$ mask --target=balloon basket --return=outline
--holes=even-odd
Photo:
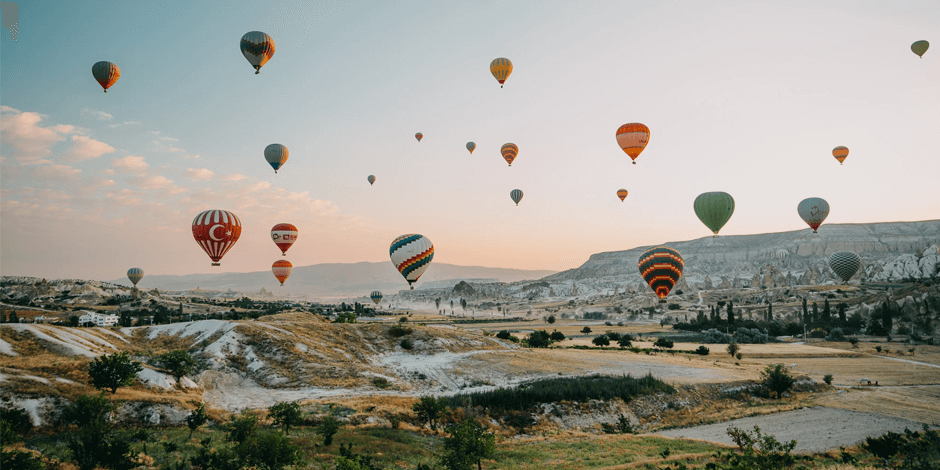
[[[210,265],[214,266],[220,266],[220,263],[216,262],[215,262]]]

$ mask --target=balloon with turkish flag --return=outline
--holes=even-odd
[[[212,266],[220,266],[220,260],[234,245],[240,237],[242,225],[237,216],[229,211],[217,209],[202,212],[193,220],[192,229],[194,239],[213,261]]]

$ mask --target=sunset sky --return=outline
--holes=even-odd
[[[728,191],[737,207],[722,236],[806,229],[795,208],[802,198],[825,197],[832,209],[827,224],[940,219],[940,2],[692,2],[591,1],[391,2],[265,2],[261,1],[61,2],[19,0],[19,30],[15,43],[6,29],[0,31],[0,200],[0,273],[55,278],[117,279],[133,266],[152,274],[266,271],[281,255],[268,234],[275,223],[292,222],[301,232],[287,257],[295,266],[329,262],[388,261],[389,242],[402,233],[423,233],[436,245],[434,262],[511,268],[560,270],[578,266],[592,254],[711,235],[692,210],[693,199],[703,191]],[[226,209],[238,215],[245,226],[240,240],[215,269],[191,236],[191,219],[205,209]],[[256,29],[271,34],[278,47],[258,76],[238,49],[241,35]],[[634,166],[616,143],[615,130],[627,122],[644,122],[651,130],[651,141]],[[118,64],[123,75],[106,95],[92,77],[91,66],[102,59]],[[287,145],[291,157],[276,176],[262,152],[272,142]],[[515,69],[502,90],[487,68],[496,57],[509,57]],[[498,149],[508,141],[520,146],[518,159],[508,168]],[[924,39],[933,44],[921,60],[910,50],[911,42]],[[840,144],[851,150],[842,167],[830,154]],[[508,194],[517,187],[525,193],[518,208]],[[615,196],[621,186],[630,192],[624,203]],[[478,144],[472,156],[464,147],[469,140]]]

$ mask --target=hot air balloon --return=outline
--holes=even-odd
[[[777,259],[784,260],[788,257],[790,253],[788,250],[784,249],[780,249],[776,251],[775,256]]]
[[[849,148],[842,146],[837,146],[832,151],[832,155],[839,161],[841,165],[849,154]]]
[[[240,44],[240,48],[243,54],[256,71],[255,73],[259,75],[261,67],[265,65],[275,52],[275,44],[272,38],[268,34],[258,31],[252,31],[245,34],[241,39]]]
[[[666,246],[657,246],[646,251],[639,257],[638,266],[641,275],[660,299],[660,303],[665,303],[665,298],[681,277],[684,263],[680,253],[674,249]]]
[[[512,163],[517,156],[519,151],[518,145],[511,143],[505,143],[501,148],[501,153],[503,157],[507,162],[510,167]]]
[[[271,236],[273,241],[282,252],[282,256],[286,256],[286,252],[298,238],[298,230],[296,226],[288,223],[280,223],[271,228]]]
[[[490,70],[493,75],[501,85],[501,89],[506,80],[512,72],[513,66],[510,60],[505,58],[497,58],[492,61],[490,65]]]
[[[283,286],[285,282],[290,275],[292,271],[292,265],[289,261],[285,260],[278,260],[273,263],[272,267],[272,271],[274,275],[280,283],[281,286]]]
[[[381,292],[376,290],[376,291],[371,292],[370,297],[373,302],[377,305],[382,301],[383,295]]]
[[[434,247],[430,240],[422,235],[416,234],[407,234],[398,237],[390,244],[390,257],[393,264],[399,271],[409,284],[412,290],[414,289],[413,285],[425,271],[433,258],[434,252]]]
[[[617,191],[617,195],[621,201],[624,201],[628,194],[628,190],[622,188]]]
[[[92,71],[94,79],[101,85],[105,93],[120,78],[121,74],[120,70],[114,63],[106,61],[99,61],[93,65]]]
[[[127,271],[127,277],[133,284],[136,287],[138,283],[142,278],[144,274],[143,270],[139,268],[132,268]]]
[[[928,50],[929,46],[929,42],[925,40],[915,41],[911,46],[911,50],[917,55],[922,58],[923,54]]]
[[[523,192],[519,189],[515,189],[511,191],[510,196],[511,198],[516,204],[518,207],[518,203],[522,200],[523,196]]]
[[[699,219],[712,231],[715,238],[723,226],[727,223],[733,213],[735,205],[732,196],[724,192],[707,192],[699,195],[694,202],[694,210]]]
[[[367,179],[369,181],[370,185],[373,185],[376,180],[376,177],[373,175],[369,175]]]
[[[420,142],[422,140],[423,136],[424,135],[420,132],[419,132],[415,134],[415,138]]]
[[[828,204],[824,199],[812,197],[802,200],[798,206],[798,212],[801,218],[813,229],[813,233],[817,233],[818,228],[828,216],[830,209]]]
[[[829,258],[829,265],[833,272],[839,276],[843,281],[847,283],[851,277],[855,275],[861,266],[861,260],[859,255],[853,252],[841,251],[832,254]]]
[[[289,155],[289,151],[285,145],[275,143],[267,146],[264,151],[264,156],[267,162],[271,165],[275,172],[288,160]]]
[[[476,147],[476,144],[473,142],[468,142],[466,145],[467,150],[472,154]]]
[[[192,224],[192,231],[195,240],[209,256],[213,262],[211,266],[220,266],[219,260],[234,246],[241,233],[242,227],[239,218],[227,210],[206,210],[195,217]]]
[[[635,160],[645,148],[648,143],[650,136],[650,130],[646,125],[639,123],[629,123],[621,126],[616,133],[617,142],[625,153],[633,159],[633,164],[636,164]]]

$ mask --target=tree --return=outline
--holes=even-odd
[[[598,346],[602,347],[609,346],[610,342],[609,338],[605,335],[599,335],[592,340],[592,343]]]
[[[627,348],[632,346],[632,341],[633,337],[628,334],[623,334],[625,335],[621,335],[620,339],[618,341],[618,345],[622,348]]]
[[[134,381],[138,372],[142,371],[143,367],[140,362],[131,360],[127,352],[122,352],[109,355],[102,355],[89,364],[89,368],[88,373],[91,379],[92,385],[99,390],[106,389],[110,389],[112,394],[116,393],[116,390],[121,387],[130,386]]]
[[[816,302],[814,302],[813,305],[811,320],[813,322],[817,322],[819,318],[818,306]]]
[[[789,374],[789,372],[783,364],[773,364],[765,367],[764,371],[761,372],[761,383],[766,389],[775,393],[778,398],[792,387],[796,380]]]
[[[552,343],[551,336],[547,331],[543,330],[536,330],[529,334],[526,339],[526,343],[529,347],[538,348],[545,348],[549,347]]]
[[[3,405],[0,409],[0,441],[4,445],[11,444],[15,442],[23,441],[33,428],[32,420],[28,412],[24,409],[11,407],[7,405]]]
[[[324,437],[324,446],[329,446],[333,443],[333,438],[338,431],[341,425],[338,419],[331,415],[328,415],[322,420],[317,428],[317,432]]]
[[[19,323],[19,320],[15,310],[9,313],[8,319],[8,323]]]
[[[228,434],[226,440],[239,444],[248,440],[254,433],[257,426],[258,417],[245,411],[240,415],[232,415],[227,427]]]
[[[447,409],[446,400],[442,398],[435,398],[432,396],[422,396],[417,403],[414,404],[412,408],[421,422],[430,426],[432,430],[437,431],[438,422],[443,413]]]
[[[131,448],[128,441],[112,434],[108,417],[116,408],[101,391],[100,395],[81,395],[71,404],[64,407],[59,418],[62,424],[77,426],[77,430],[69,434],[67,445],[80,470],[91,470],[99,466],[109,468],[129,468],[129,463],[126,457]]]
[[[768,302],[767,315],[767,321],[769,322],[773,321],[773,310],[772,312],[773,307],[772,302]]]
[[[126,311],[121,313],[119,321],[119,325],[123,327],[128,327],[132,326],[133,320],[133,319],[129,312]]]
[[[843,302],[840,302],[837,306],[837,311],[839,318],[839,320],[841,324],[845,324],[847,323],[846,312],[847,304]]]
[[[303,414],[298,403],[294,402],[281,402],[268,408],[269,415],[273,420],[275,425],[279,425],[284,428],[285,434],[289,434],[289,429],[292,425],[299,424],[303,419]]]
[[[885,299],[882,314],[882,324],[887,335],[891,333],[893,329],[893,317],[891,309],[889,302]]]
[[[554,324],[556,321],[556,317],[553,315],[549,315],[547,319],[547,322],[550,324]]]
[[[556,330],[555,330],[550,334],[550,338],[553,342],[556,341],[562,341],[565,339],[565,335],[562,333]]]
[[[807,323],[808,310],[807,305],[807,299],[803,296],[802,303],[802,315],[801,320],[803,324]]]
[[[660,337],[654,344],[654,347],[662,349],[670,349],[674,346],[674,342],[664,337]]]
[[[733,357],[737,354],[740,349],[740,347],[736,342],[732,342],[727,346],[727,350],[729,354]]]
[[[588,334],[592,332],[592,329],[588,326],[584,326],[580,332],[584,334]]]
[[[831,320],[831,314],[830,305],[827,297],[825,300],[824,298],[824,303],[822,320],[828,324]]]
[[[204,403],[199,402],[191,414],[186,417],[186,421],[187,425],[190,429],[190,433],[189,438],[191,439],[194,431],[199,427],[205,424],[209,418]]]
[[[733,326],[735,321],[733,309],[733,301],[729,301],[727,306],[728,320],[728,324],[729,326]]]
[[[447,470],[473,470],[475,463],[478,470],[482,470],[482,460],[491,457],[495,451],[495,436],[491,433],[487,432],[485,427],[474,420],[468,419],[458,424],[452,425],[447,429],[451,436],[444,439],[444,450],[440,461]]]
[[[165,368],[179,381],[182,377],[191,373],[197,364],[196,360],[185,350],[175,350],[158,356],[157,361]]]

